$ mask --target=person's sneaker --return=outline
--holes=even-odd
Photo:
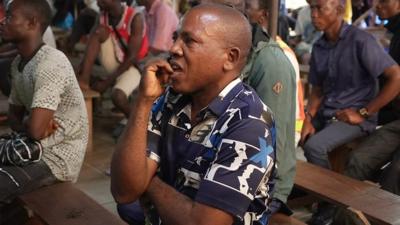
[[[336,206],[326,203],[321,203],[318,207],[317,211],[314,213],[313,214],[310,220],[308,221],[307,222],[308,225],[331,225],[333,224],[333,220],[336,209]]]

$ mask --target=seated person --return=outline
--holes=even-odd
[[[311,0],[312,22],[317,29],[325,33],[314,45],[311,60],[309,76],[309,83],[313,85],[302,130],[300,144],[304,150],[305,156],[309,162],[329,169],[328,153],[340,146],[356,138],[361,137],[375,130],[377,119],[377,111],[397,96],[400,89],[400,69],[396,62],[380,47],[373,36],[353,26],[346,24],[343,20],[345,0]],[[378,78],[382,73],[387,81],[382,89],[378,91]],[[312,224],[319,224],[315,220]],[[317,221],[318,216],[314,216]]]
[[[102,64],[109,74],[104,80],[99,80],[95,82],[90,87],[96,91],[103,92],[108,88],[113,86],[112,93],[112,100],[116,107],[128,116],[130,112],[130,106],[128,98],[139,84],[140,78],[140,74],[136,66],[140,60],[146,56],[148,49],[148,41],[145,22],[142,15],[136,8],[132,8],[121,3],[121,0],[99,0],[98,3],[102,12],[99,18],[98,24],[89,38],[86,51],[78,76],[79,83],[82,89],[88,89],[91,81],[91,72],[97,56]]]
[[[314,26],[311,21],[311,10],[309,4],[311,0],[306,0],[308,4],[299,10],[296,22],[295,28],[295,32],[297,36],[294,40],[292,44],[294,45],[296,54],[300,60],[301,64],[309,64],[309,59],[313,44],[320,38],[321,32],[317,30]]]
[[[173,46],[170,51],[170,61],[158,60],[148,64],[143,75],[135,108],[129,120],[127,128],[121,138],[113,157],[111,171],[111,187],[115,200],[119,203],[129,203],[141,198],[144,202],[146,215],[151,224],[185,224],[189,221],[193,224],[211,224],[227,225],[236,224],[266,224],[269,213],[267,205],[270,199],[275,167],[274,151],[275,129],[270,111],[252,89],[240,81],[239,76],[246,62],[251,46],[251,28],[243,14],[232,8],[224,5],[203,4],[192,9],[184,16]],[[155,206],[149,209],[147,205]]]
[[[380,108],[396,97],[400,89],[400,69],[396,62],[382,49],[371,35],[343,22],[344,5],[343,0],[331,0],[327,1],[317,0],[312,0],[311,5],[313,16],[313,22],[317,29],[324,31],[324,35],[314,46],[310,67],[309,82],[313,85],[301,137],[301,143],[308,161],[326,168],[330,168],[327,156],[328,152],[341,145],[373,131],[376,125],[377,113]],[[378,92],[377,87],[377,78],[382,74],[387,80],[385,86]],[[327,10],[321,12],[321,7]]]
[[[43,33],[51,21],[50,8],[46,0],[15,0],[10,3],[5,20],[0,25],[0,33],[2,38],[13,43],[18,50],[18,55],[13,62],[11,69],[12,86],[9,101],[9,116],[11,127],[14,131],[26,133],[31,138],[40,142],[43,148],[43,154],[40,161],[31,163],[21,167],[5,165],[0,165],[1,170],[9,176],[0,176],[0,205],[6,203],[17,195],[28,192],[43,186],[62,181],[76,181],[83,161],[88,139],[88,123],[85,103],[72,67],[65,55],[61,52],[44,44],[42,38]]]

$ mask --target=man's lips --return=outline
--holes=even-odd
[[[170,65],[174,72],[182,72],[182,66],[180,64],[173,60],[169,60]]]

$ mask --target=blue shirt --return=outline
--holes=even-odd
[[[180,192],[197,202],[222,210],[236,217],[234,224],[255,225],[266,224],[268,212],[267,207],[272,192],[275,163],[275,133],[274,122],[270,111],[262,102],[254,91],[237,79],[229,84],[206,108],[199,112],[196,118],[199,122],[193,127],[190,122],[191,108],[190,97],[175,94],[170,90],[158,100],[153,107],[148,129],[148,156],[159,163],[159,177]]]
[[[378,90],[378,82],[377,77],[383,73],[385,69],[397,64],[378,44],[372,35],[353,26],[343,23],[339,36],[339,40],[335,43],[331,43],[323,36],[316,42],[313,48],[310,66],[309,81],[313,86],[318,86],[322,88],[324,98],[320,108],[320,112],[324,117],[329,118],[333,117],[336,111],[341,109],[350,108],[359,109],[366,106],[377,94]],[[373,129],[375,125],[376,118],[372,117],[369,121],[365,121],[362,127],[368,130]]]

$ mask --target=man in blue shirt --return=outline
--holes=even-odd
[[[275,130],[271,113],[252,89],[241,82],[238,77],[245,64],[251,45],[251,29],[245,17],[239,12],[227,6],[206,4],[194,8],[185,15],[178,31],[175,42],[170,51],[171,56],[169,63],[163,60],[154,61],[147,66],[143,75],[135,110],[130,119],[129,124],[119,143],[113,158],[111,170],[113,195],[118,203],[126,203],[145,198],[150,202],[150,207],[145,207],[146,217],[154,224],[199,224],[217,224],[221,225],[242,224],[248,225],[266,224],[269,213],[267,207],[273,188],[272,184],[275,165]],[[164,87],[167,83],[169,86],[164,93]]]
[[[400,69],[394,60],[387,54],[382,49],[371,35],[343,22],[345,0],[312,0],[310,4],[312,21],[316,28],[324,32],[323,36],[315,43],[312,54],[309,77],[309,81],[313,86],[307,109],[306,116],[302,130],[300,143],[303,147],[307,161],[329,169],[328,153],[337,147],[352,140],[373,131],[375,127],[377,118],[376,113],[399,93],[400,87]],[[385,86],[378,92],[377,78],[382,74],[387,80]],[[310,224],[324,224],[316,219]]]
[[[374,130],[376,123],[376,114],[381,107],[385,105],[397,95],[400,89],[400,69],[394,60],[387,54],[383,50],[371,35],[343,22],[344,0],[312,0],[311,4],[313,25],[318,29],[324,31],[324,35],[314,46],[310,68],[309,81],[313,86],[308,105],[306,119],[302,130],[301,141],[308,161],[329,169],[329,163],[327,157],[328,152],[341,145]],[[382,73],[388,81],[378,94],[377,79]]]

